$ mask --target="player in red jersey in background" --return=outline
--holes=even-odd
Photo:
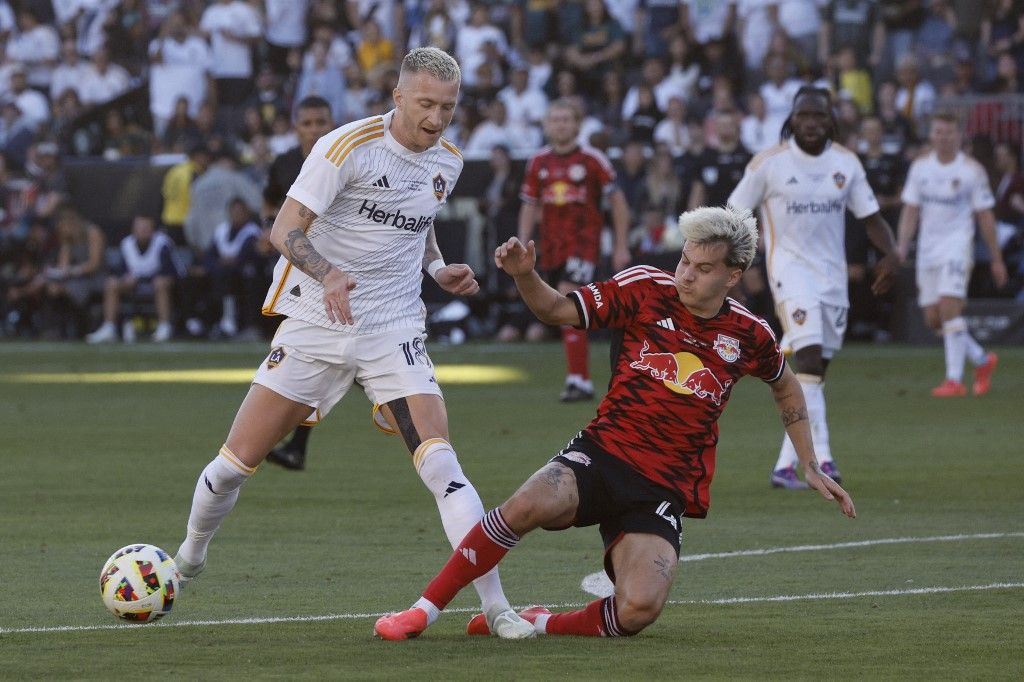
[[[632,267],[603,282],[590,284],[565,297],[546,284],[534,269],[536,256],[533,241],[524,246],[514,237],[496,250],[495,262],[514,278],[521,295],[537,317],[547,323],[620,329],[623,335],[608,392],[598,407],[597,416],[504,504],[488,513],[467,535],[412,609],[376,621],[375,633],[387,640],[418,636],[461,589],[494,567],[525,533],[537,528],[554,529],[599,525],[605,548],[605,570],[615,585],[615,593],[577,611],[553,614],[539,607],[520,613],[541,634],[616,636],[635,634],[656,620],[668,597],[677,565],[681,538],[680,516],[703,518],[708,513],[720,416],[737,380],[748,374],[768,382],[786,430],[795,445],[808,485],[828,500],[836,500],[845,516],[856,517],[853,501],[840,485],[823,474],[815,457],[803,392],[768,325],[726,295],[753,260],[757,242],[757,228],[750,211],[730,208],[701,208],[682,214],[679,224],[684,236],[683,254],[674,274],[647,266]],[[479,615],[470,621],[469,634],[487,634],[486,620]]]
[[[529,160],[521,192],[522,205],[519,216],[518,237],[523,244],[530,241],[539,217],[540,267],[546,281],[564,295],[593,279],[600,255],[600,241],[604,221],[602,207],[603,197],[608,197],[614,231],[613,269],[617,271],[629,264],[628,238],[629,218],[625,194],[615,185],[615,172],[605,155],[598,150],[578,143],[581,113],[570,100],[558,100],[549,107],[543,124],[549,144]],[[567,361],[567,378],[560,399],[564,402],[592,399],[593,386],[589,376],[587,332],[562,325],[561,334]],[[539,338],[541,325],[528,329],[527,338]]]

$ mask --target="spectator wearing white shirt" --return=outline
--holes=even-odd
[[[911,54],[905,54],[898,60],[896,68],[896,79],[899,85],[896,95],[895,107],[909,120],[913,122],[915,129],[919,134],[926,129],[927,120],[933,109],[937,98],[936,90],[930,82],[920,77],[919,64],[917,58]]]
[[[544,51],[539,49],[530,49],[527,53],[527,59],[529,71],[529,79],[528,88],[544,91],[544,90],[553,73],[553,67],[551,62]]]
[[[10,72],[10,92],[8,96],[16,105],[32,128],[36,129],[50,121],[50,107],[46,96],[28,86],[26,69],[21,65],[16,65]]]
[[[771,129],[771,122],[767,117],[763,98],[758,93],[752,93],[747,100],[748,114],[742,119],[740,138],[744,147],[754,155],[778,143],[780,138],[781,128]]]
[[[15,15],[9,0],[0,0],[0,41],[6,42],[17,29],[17,25]]]
[[[641,74],[641,82],[631,87],[627,92],[623,101],[622,115],[624,120],[628,120],[635,112],[638,106],[639,90],[642,85],[650,87],[654,95],[656,105],[660,111],[666,111],[669,100],[672,96],[685,97],[683,93],[676,91],[676,83],[665,83],[665,67],[661,58],[653,57],[644,61]]]
[[[210,51],[205,39],[191,33],[184,14],[178,10],[169,15],[162,26],[159,36],[150,43],[149,52],[151,62],[150,79],[150,107],[154,120],[157,137],[161,136],[168,120],[173,116],[175,104],[180,97],[185,97],[189,104],[189,115],[196,119],[200,106],[207,100],[210,63]]]
[[[684,27],[687,37],[698,44],[703,45],[713,40],[721,40],[731,36],[736,25],[737,15],[737,5],[736,0],[720,0],[709,2],[705,0],[682,0],[680,8],[680,22]]]
[[[748,72],[752,74],[762,74],[764,58],[767,54],[771,38],[777,27],[778,12],[774,10],[774,0],[737,0],[738,33]]]
[[[686,120],[686,109],[684,101],[678,97],[673,97],[669,99],[666,111],[666,117],[655,126],[653,137],[654,146],[665,145],[669,150],[673,158],[681,157],[689,147],[690,139],[688,127]]]
[[[529,69],[524,63],[513,69],[510,80],[510,84],[501,90],[496,97],[504,103],[506,109],[509,128],[523,130],[540,126],[547,109],[548,103],[546,95],[540,90],[529,87]]]
[[[513,148],[513,137],[510,132],[508,126],[506,107],[502,101],[494,100],[487,108],[487,118],[475,127],[469,137],[463,150],[468,156],[469,154],[483,158],[487,157],[493,148],[499,145],[509,148]]]
[[[62,59],[53,70],[49,92],[51,101],[56,102],[65,91],[71,89],[77,93],[80,101],[84,99],[82,88],[86,73],[89,69],[89,64],[80,57],[74,40],[69,38],[63,41],[61,51]]]
[[[828,0],[775,0],[779,26],[801,53],[807,64],[813,69],[819,64],[819,36],[822,25],[821,10],[829,4]]]
[[[17,21],[20,32],[9,39],[6,49],[7,59],[24,64],[27,70],[28,85],[48,91],[52,75],[52,70],[60,55],[60,39],[55,29],[51,26],[40,22],[32,10],[24,8],[18,12]]]
[[[347,0],[346,11],[350,25],[358,32],[366,21],[372,20],[376,21],[381,30],[381,35],[396,45],[401,45],[400,38],[405,36],[404,5],[396,0]],[[359,36],[352,36],[353,41]]]
[[[229,107],[238,107],[251,95],[254,72],[251,47],[261,38],[261,18],[251,6],[242,0],[219,0],[204,11],[198,29],[210,39],[212,58],[210,72],[216,84],[218,105]]]
[[[766,67],[767,80],[760,86],[759,93],[763,99],[766,112],[768,128],[780,131],[783,124],[792,111],[793,101],[802,84],[799,80],[789,77],[789,69],[786,59],[780,55],[771,55],[768,60]],[[775,139],[773,144],[779,140]]]
[[[306,23],[310,0],[265,0],[266,25],[265,32],[265,39],[268,46],[267,63],[277,74],[285,74],[289,73],[288,56],[290,52],[301,49],[306,44],[307,28]]]
[[[309,68],[313,62],[312,49],[313,44],[323,44],[327,50],[327,59],[332,68],[344,71],[348,65],[353,62],[353,50],[347,41],[336,32],[331,24],[319,23],[314,25],[312,40],[310,46],[303,55],[302,68]]]
[[[477,3],[472,8],[469,23],[458,32],[456,43],[456,56],[462,68],[464,86],[472,87],[477,86],[476,74],[478,67],[488,59],[486,47],[488,43],[492,44],[497,53],[502,56],[507,56],[509,49],[504,33],[497,27],[491,24],[487,6],[481,3]]]
[[[295,101],[299,102],[312,95],[317,95],[329,103],[333,122],[339,122],[345,120],[345,109],[346,87],[345,81],[340,70],[332,66],[329,61],[328,48],[324,43],[316,42],[311,45],[309,52],[313,60],[309,65],[305,64],[300,74],[295,94]]]
[[[83,78],[83,84],[80,91],[83,102],[88,105],[102,105],[114,99],[129,89],[131,80],[129,73],[119,65],[111,63],[109,56],[109,50],[105,47],[100,47],[94,54],[92,62],[88,67]]]

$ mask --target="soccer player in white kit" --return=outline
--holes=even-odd
[[[918,300],[930,328],[944,339],[946,379],[930,392],[937,397],[966,396],[967,390],[962,380],[966,358],[975,366],[973,389],[975,395],[987,394],[998,359],[995,353],[987,353],[968,332],[963,312],[973,259],[975,220],[991,256],[991,272],[995,285],[1000,288],[1007,283],[1007,272],[997,240],[995,219],[992,209],[995,203],[984,167],[961,151],[961,134],[956,116],[940,112],[932,117],[929,137],[933,150],[911,164],[902,195],[904,205],[899,222],[899,252],[906,259],[919,224],[921,230],[916,253],[916,279],[919,292]]]
[[[824,379],[829,362],[842,345],[849,306],[844,238],[846,208],[862,221],[872,243],[885,255],[877,264],[873,293],[883,293],[891,286],[899,262],[893,232],[883,216],[856,154],[833,142],[838,127],[831,111],[831,98],[827,90],[806,86],[795,95],[793,110],[782,129],[782,142],[754,156],[727,203],[738,208],[760,209],[761,228],[765,237],[767,277],[785,333],[781,345],[793,351],[792,361],[806,400],[814,447],[824,472],[838,482],[842,480],[831,453],[824,395]],[[770,479],[772,486],[799,490],[808,486],[796,476],[797,453],[786,435]]]
[[[448,438],[446,409],[424,342],[425,307],[420,297],[422,268],[447,292],[469,296],[480,289],[468,265],[443,263],[434,234],[433,222],[464,167],[459,151],[440,135],[452,120],[462,77],[456,60],[437,48],[416,48],[404,57],[391,113],[350,123],[322,137],[309,153],[274,222],[270,240],[282,254],[263,311],[267,314],[286,314],[238,412],[223,447],[198,478],[185,538],[175,559],[185,579],[193,579],[205,568],[208,542],[237,499],[239,490],[277,442],[301,422],[320,420],[357,381],[375,406],[379,404],[392,429],[403,437],[418,473],[436,499],[445,533],[454,548],[485,512],[478,494],[463,472]],[[495,572],[476,583],[492,632],[507,639],[533,636],[534,628],[511,610]]]

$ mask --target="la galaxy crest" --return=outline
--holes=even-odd
[[[798,308],[792,312],[792,318],[795,323],[799,325],[803,325],[805,323],[807,315],[806,311]]]
[[[846,176],[842,173],[837,171],[832,176],[837,188],[842,189],[846,182]]]
[[[438,201],[442,201],[445,197],[447,185],[446,181],[442,174],[440,172],[433,178],[432,182],[434,195]]]
[[[285,358],[286,354],[283,348],[279,346],[274,348],[268,356],[266,361],[268,370],[271,370],[278,366]]]

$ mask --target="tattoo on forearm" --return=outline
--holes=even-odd
[[[315,249],[302,229],[295,229],[288,233],[284,243],[285,254],[289,261],[303,272],[321,283],[331,269],[331,264]],[[307,209],[301,208],[299,214]]]
[[[676,562],[668,558],[659,555],[654,561],[657,573],[663,578],[669,582],[672,578],[672,570]]]
[[[790,425],[799,421],[808,419],[806,408],[789,407],[782,410],[781,416],[784,427],[788,427]]]

